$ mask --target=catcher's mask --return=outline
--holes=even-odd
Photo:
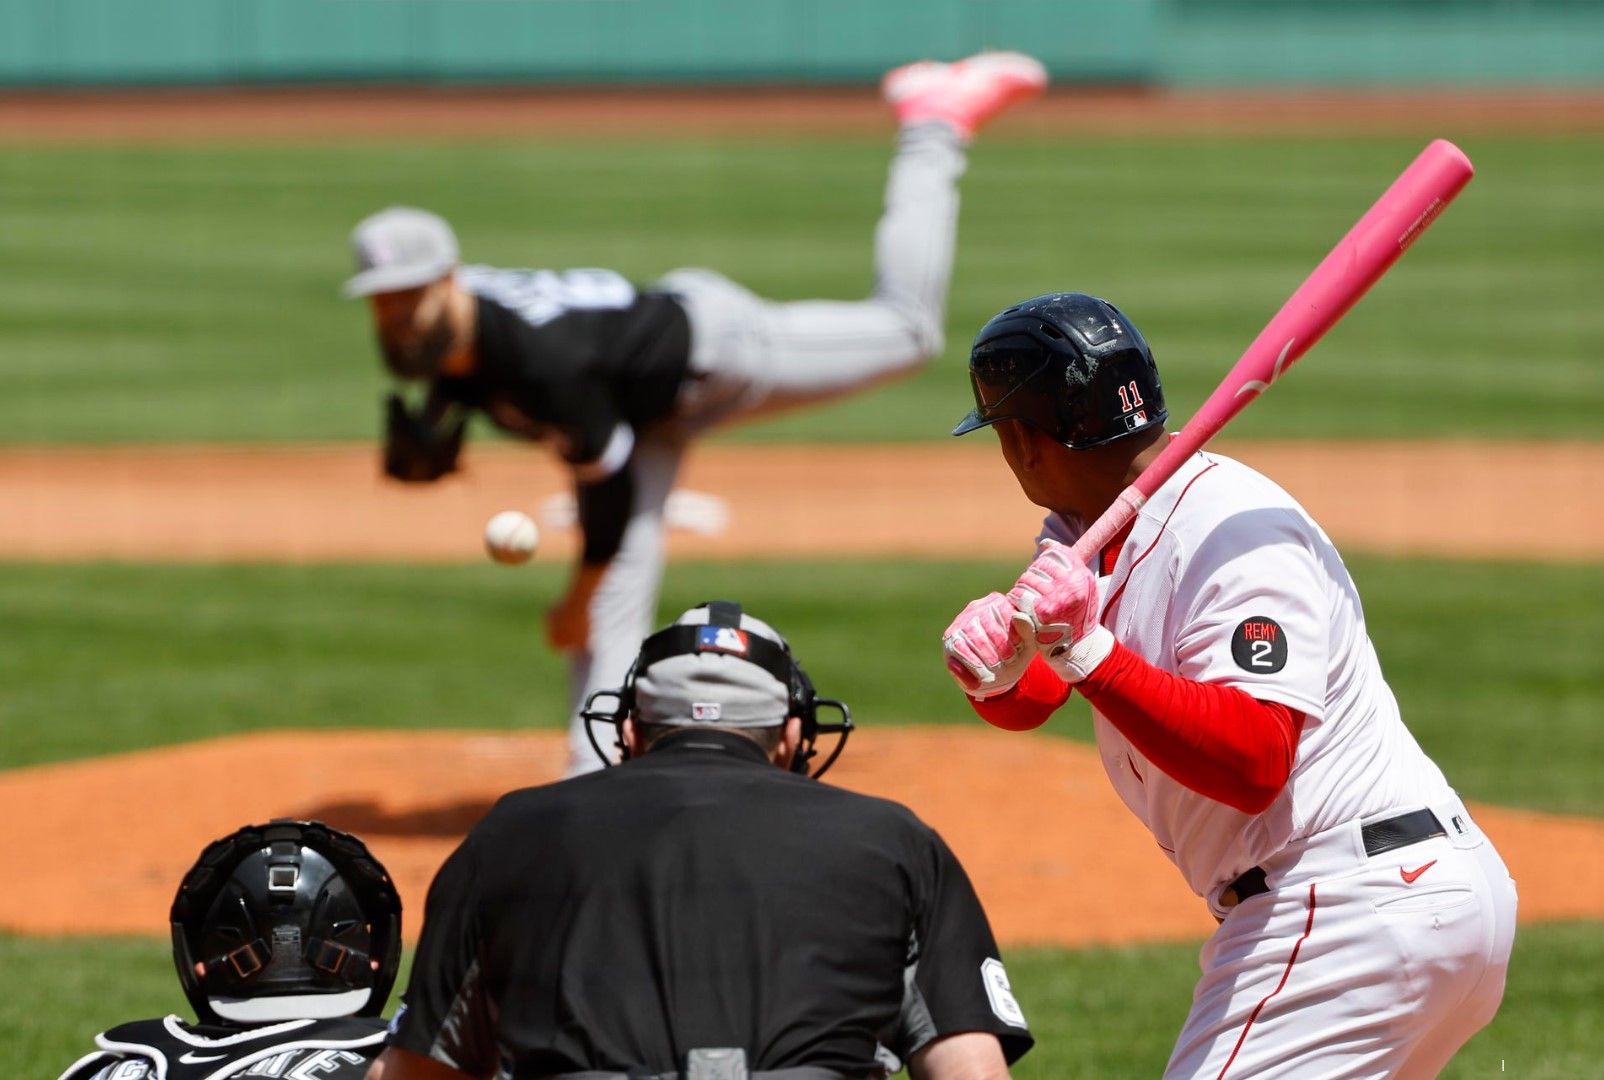
[[[603,761],[608,762],[591,725],[594,721],[614,725],[621,761],[630,757],[621,732],[625,718],[655,726],[710,726],[739,729],[771,728],[794,716],[801,721],[801,741],[790,767],[793,772],[818,778],[838,759],[854,726],[846,703],[817,696],[810,678],[794,658],[786,641],[764,622],[742,612],[739,604],[729,601],[708,601],[686,612],[672,625],[646,638],[620,689],[594,691],[587,700],[582,714],[592,746]],[[816,770],[809,767],[819,753],[815,744],[822,733],[838,735],[835,745]],[[818,717],[820,707],[837,711],[840,721],[824,723]],[[605,710],[598,702],[611,701]]]
[[[170,912],[175,967],[186,995],[201,1021],[250,1024],[297,1019],[381,1014],[396,978],[400,957],[400,897],[386,870],[356,837],[321,823],[283,819],[243,828],[208,845],[180,884]]]

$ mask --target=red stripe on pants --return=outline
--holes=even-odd
[[[1238,1039],[1230,1056],[1218,1075],[1217,1080],[1222,1080],[1239,1052],[1253,1024],[1270,1000],[1280,992],[1287,982],[1302,945],[1308,938],[1312,929],[1316,905],[1315,884],[1309,886],[1308,913],[1305,930],[1294,947],[1284,970],[1280,981],[1274,990],[1259,1002],[1251,1014]]]

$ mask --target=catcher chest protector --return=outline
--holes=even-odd
[[[356,837],[319,823],[278,819],[266,825],[248,826],[209,845],[181,883],[170,912],[176,971],[192,1006],[202,1022],[258,1023],[289,1019],[379,1015],[390,994],[400,962],[400,898],[388,874]]]
[[[1057,293],[1036,297],[1004,310],[981,328],[971,349],[970,372],[976,406],[952,432],[957,436],[1007,419],[1029,424],[1073,450],[1097,446],[1163,422],[1168,417],[1158,373],[1149,347],[1135,326],[1117,309],[1105,301],[1082,293]]]

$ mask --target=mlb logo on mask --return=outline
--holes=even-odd
[[[700,628],[697,635],[696,648],[698,652],[720,652],[743,656],[748,653],[748,636],[746,632],[735,628],[708,625]]]

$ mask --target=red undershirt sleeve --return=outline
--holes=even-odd
[[[1248,814],[1260,814],[1272,804],[1290,777],[1304,716],[1280,703],[1261,701],[1234,687],[1196,682],[1160,670],[1118,642],[1111,653],[1077,688],[1147,759],[1184,787]],[[1013,691],[985,701],[972,701],[974,709],[991,724],[1017,731],[1037,727],[1068,698],[1070,687],[1037,656]]]
[[[1021,731],[1034,729],[1044,723],[1070,697],[1070,686],[1056,674],[1039,654],[1034,656],[1018,683],[1007,692],[985,700],[968,699],[976,712],[991,725],[1007,730]]]

